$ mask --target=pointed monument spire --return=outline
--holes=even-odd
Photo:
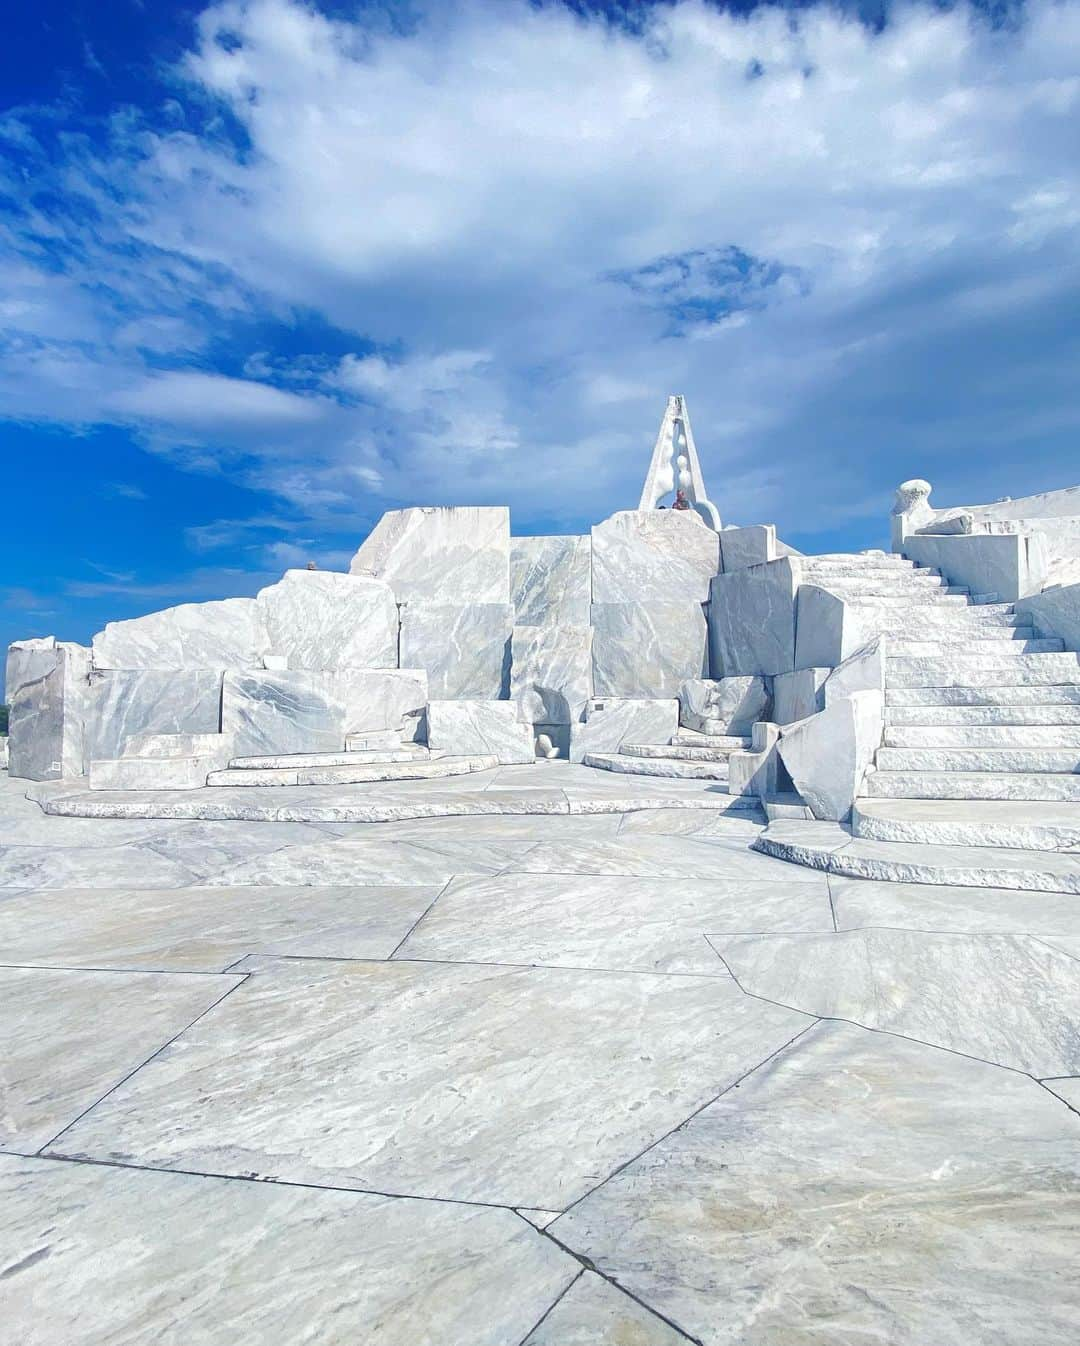
[[[665,497],[681,489],[690,504],[712,528],[719,531],[721,525],[719,513],[708,497],[703,478],[684,397],[680,395],[671,395],[661,424],[638,508],[643,511],[657,508]]]

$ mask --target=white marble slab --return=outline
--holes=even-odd
[[[87,761],[116,758],[122,755],[126,743],[133,736],[146,734],[217,733],[220,727],[222,673],[211,669],[137,669],[95,671],[90,675],[86,754]]]
[[[429,746],[452,757],[476,754],[493,757],[503,764],[530,764],[536,762],[532,726],[521,719],[516,702],[487,700],[433,700],[429,703],[427,713]],[[530,780],[542,785],[544,779],[530,776]]]
[[[261,610],[255,599],[233,598],[211,602],[184,604],[154,612],[142,617],[110,623],[92,638],[93,664],[96,669],[176,669],[199,668],[221,669],[261,666],[262,657],[272,649]]]
[[[708,670],[705,617],[700,602],[674,599],[661,603],[594,603],[590,611],[593,634],[593,681],[595,697],[636,698],[673,698],[686,680],[704,677]]]
[[[88,694],[89,652],[85,647],[50,637],[11,644],[7,654],[5,684],[10,717],[6,741],[9,776],[31,780],[47,780],[81,775],[86,769],[86,727]]]
[[[694,511],[641,510],[619,512],[592,528],[592,591],[595,604],[629,604],[661,605],[683,601],[707,602],[710,584],[720,569],[720,540],[718,534],[706,526]]]
[[[372,578],[325,571],[293,570],[288,570],[279,582],[260,591],[257,596],[272,651],[286,657],[288,669],[396,668],[398,664],[398,613],[393,590],[386,584]]]
[[[241,981],[241,977],[159,973],[67,971],[39,968],[0,967],[0,1060],[2,1064],[2,1106],[0,1110],[0,1151],[33,1151],[45,1144]]]
[[[411,508],[386,512],[352,559],[351,574],[368,575],[388,582],[401,604],[424,600],[441,604],[508,603],[510,595],[509,564],[509,510],[503,507],[459,507]]]
[[[1031,1079],[959,1056],[842,1024],[817,1028],[630,1165],[549,1227],[555,1236],[702,1343],[930,1343],[941,1346],[1003,1341],[1021,1346],[1071,1346],[1080,1312],[1080,1287],[1075,1272],[1080,1156],[1076,1117]]]
[[[873,881],[832,876],[829,881],[838,925],[841,930],[872,926],[947,932],[988,933],[1017,933],[1080,936],[1080,904],[1074,894],[1056,893],[1031,894],[1007,889],[941,886]]]
[[[515,623],[521,625],[588,625],[591,600],[591,538],[582,536],[538,536],[511,538],[510,553],[511,600],[515,609]]]
[[[1039,940],[1025,935],[928,934],[923,932],[872,929],[827,935],[759,936],[714,942],[717,949],[745,991],[823,1017],[846,1019],[866,1027],[899,1034],[1041,1077],[1080,1073],[1080,962]]]
[[[531,847],[529,841],[479,842],[460,840],[410,842],[376,840],[363,834],[310,845],[285,847],[263,857],[254,858],[207,879],[208,885],[217,887],[272,886],[408,885],[443,884],[456,874],[497,874]]]
[[[440,886],[411,884],[400,886],[192,888],[164,892],[132,888],[114,890],[76,889],[37,892],[11,899],[0,906],[0,963],[114,969],[222,971],[249,953],[311,957],[388,958],[438,894]]]
[[[5,1266],[5,1333],[22,1346],[131,1346],[150,1341],[232,1346],[241,1339],[264,1346],[295,1346],[303,1340],[326,1346],[418,1346],[420,1342],[498,1346],[518,1341],[580,1271],[579,1265],[510,1211],[202,1177],[7,1157],[0,1159],[0,1265]]]
[[[611,841],[601,840],[583,842],[563,841],[537,847],[512,867],[521,873],[620,875],[653,878],[743,879],[753,881],[808,885],[824,890],[827,883],[826,877],[759,854],[749,849],[749,840],[742,840],[729,848],[695,837],[681,837],[676,841],[666,836],[631,834]]]
[[[60,1148],[68,1156],[103,1159],[120,1153],[140,1164],[549,1209],[562,1209],[802,1030],[806,1017],[749,1000],[727,979],[426,964],[248,960],[254,975],[219,1007],[68,1131]]]
[[[588,626],[563,626],[517,626],[513,628],[511,647],[510,698],[516,705],[519,718],[533,724],[554,725],[573,725],[580,720],[592,693],[592,629]]]
[[[522,1346],[681,1346],[687,1339],[645,1307],[596,1274],[585,1270],[525,1340]]]
[[[400,660],[404,667],[423,669],[427,674],[429,694],[432,699],[498,699],[509,694],[510,646],[514,618],[512,605],[505,603],[454,605],[424,601],[413,601],[401,608]]]
[[[710,660],[713,676],[772,675],[793,671],[795,667],[795,623],[796,597],[800,580],[798,561],[791,558],[781,558],[775,561],[720,576],[712,582],[709,611],[709,634]]]
[[[174,888],[189,885],[197,879],[194,871],[172,857],[158,854],[142,846],[132,847],[121,844],[88,848],[84,846],[67,847],[0,845],[0,888],[120,887],[131,883],[136,874],[141,885],[147,888]]]
[[[571,732],[570,757],[573,762],[581,762],[587,752],[617,752],[623,742],[669,743],[678,729],[678,701],[673,699],[607,698],[589,704],[584,721],[573,725]]]
[[[726,971],[704,936],[708,930],[833,930],[827,890],[815,883],[785,887],[741,880],[681,880],[674,886],[668,879],[510,873],[494,878],[455,878],[398,951],[397,957],[450,961],[519,963],[571,967],[724,975]]]

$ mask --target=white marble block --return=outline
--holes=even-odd
[[[424,669],[428,676],[429,692],[433,699],[501,699],[509,694],[510,643],[513,626],[513,608],[507,603],[479,603],[463,605],[447,605],[423,602],[411,602],[401,608],[400,657],[403,666]]]
[[[382,580],[390,585],[400,603],[420,601],[456,605],[509,602],[509,510],[504,507],[425,507],[387,511],[353,557],[349,572]]]
[[[592,590],[591,567],[591,538],[584,536],[538,536],[511,538],[510,551],[511,600],[514,606],[516,624],[524,626],[563,624],[578,626],[588,625]]]
[[[791,671],[795,668],[796,596],[801,576],[798,561],[786,557],[719,576],[712,581],[709,611],[709,636],[711,669],[715,677],[755,674],[770,676]]]
[[[668,744],[679,730],[679,702],[674,699],[638,699],[596,698],[587,705],[584,721],[572,725],[569,754],[572,761],[580,762],[590,752],[617,753],[623,743]]]
[[[90,651],[86,647],[45,637],[11,644],[8,652],[6,670],[6,700],[9,710],[8,767],[10,776],[33,780],[43,780],[80,776],[86,771],[85,727],[87,712]]]
[[[111,623],[93,637],[93,665],[97,669],[134,668],[172,669],[261,667],[263,655],[271,648],[260,605],[255,599],[236,598],[172,607],[138,618]]]
[[[289,669],[329,670],[351,668],[395,668],[398,664],[398,612],[394,594],[388,584],[371,578],[328,571],[292,570],[287,571],[279,582],[260,591],[257,597],[273,652],[286,658]]]
[[[719,534],[723,572],[728,573],[757,564],[763,564],[777,558],[777,539],[774,525],[750,525],[752,526],[723,528]]]
[[[533,726],[519,720],[513,701],[471,700],[432,700],[428,707],[428,740],[430,748],[450,756],[495,756],[502,765],[535,761]]]
[[[680,720],[682,725],[703,733],[746,737],[756,721],[767,719],[770,706],[769,686],[763,677],[743,676],[716,680],[694,679],[684,682],[679,690]]]
[[[592,593],[594,604],[664,604],[708,600],[710,582],[720,571],[720,538],[694,511],[641,510],[618,512],[592,529]]]
[[[676,697],[684,681],[703,677],[707,672],[707,627],[701,603],[693,601],[682,603],[609,603],[592,605],[593,647],[593,684],[595,696],[649,699]]]
[[[848,818],[867,771],[881,742],[883,723],[883,694],[876,690],[863,690],[829,700],[824,710],[792,725],[781,728],[778,749],[780,757],[795,786],[816,819],[842,822]]]
[[[217,733],[220,729],[222,672],[209,669],[184,669],[172,671],[149,669],[129,670],[92,670],[90,674],[86,756],[88,761],[114,759],[123,755],[127,741],[134,736],[146,734]]]
[[[344,750],[347,736],[367,731],[406,728],[403,738],[417,737],[427,699],[427,680],[423,670],[396,670],[292,671],[274,672],[264,670],[232,671],[225,673],[222,702],[222,732],[234,735],[237,756]]]
[[[779,725],[786,725],[805,718],[823,709],[825,704],[823,685],[832,670],[828,667],[801,668],[791,672],[777,675],[772,680],[773,694],[772,721]]]
[[[587,626],[519,626],[513,628],[510,698],[517,705],[519,717],[526,722],[549,724],[570,724],[580,719],[586,704],[592,694],[592,629]]]

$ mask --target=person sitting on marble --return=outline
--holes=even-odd
[[[691,505],[687,499],[684,490],[680,488],[676,493],[676,497],[672,507],[675,510],[687,511],[691,509]]]

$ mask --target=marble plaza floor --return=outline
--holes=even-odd
[[[1076,895],[920,886],[837,878],[750,851],[758,823],[685,803],[693,793],[671,783],[671,807],[616,813],[563,810],[381,822],[48,816],[0,773],[0,1343],[22,1346],[126,1346],[130,1343],[391,1346],[669,1346],[688,1341],[776,1346],[956,1346],[1075,1343],[1080,1316],[1080,902]],[[631,808],[643,787],[596,772],[595,792]],[[564,799],[588,800],[579,774],[565,775]]]

